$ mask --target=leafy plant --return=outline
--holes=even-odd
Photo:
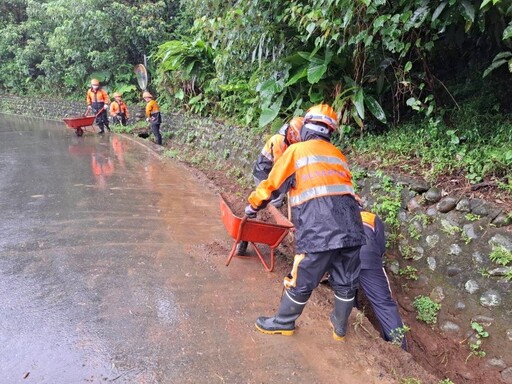
[[[410,237],[416,240],[419,240],[421,237],[421,233],[418,229],[414,224],[415,223],[410,223],[408,226],[408,230]]]
[[[414,248],[408,244],[400,244],[399,247],[400,254],[401,254],[403,258],[407,260],[415,258],[414,257]]]
[[[481,268],[479,271],[480,275],[483,277],[487,278],[491,276],[489,270],[486,268]]]
[[[464,231],[459,232],[461,233],[461,237],[462,239],[466,245],[470,243],[472,241],[472,237],[471,237]]]
[[[430,297],[421,295],[416,297],[413,303],[414,308],[417,310],[417,319],[423,321],[428,324],[435,324],[437,321],[437,315],[441,307],[441,304],[434,302]]]
[[[419,379],[415,378],[403,378],[399,380],[400,384],[421,384],[421,381]]]
[[[177,158],[178,154],[178,152],[177,150],[169,149],[164,151],[163,156],[169,158],[173,159]]]
[[[394,183],[390,177],[378,171],[376,174],[380,179],[381,183],[381,189],[386,193],[377,195],[376,201],[373,208],[376,213],[383,217],[384,222],[391,226],[395,230],[400,227],[399,214],[401,206],[401,201],[400,196],[402,187],[396,183]]]
[[[399,275],[409,280],[416,280],[418,279],[418,275],[417,272],[418,272],[417,268],[411,266],[407,266],[404,268],[399,269]]]
[[[211,89],[209,86],[215,74],[214,64],[215,52],[209,44],[199,39],[191,40],[186,39],[182,40],[170,40],[160,45],[155,53],[152,57],[154,61],[158,63],[158,71],[160,87],[171,88],[174,98],[183,102],[188,102],[189,106],[193,112],[201,114],[206,106],[211,101],[203,95],[206,91]]]
[[[458,233],[462,232],[462,229],[457,226],[452,224],[445,220],[441,221],[442,230],[445,234],[446,233],[451,236],[456,235],[454,234]]]
[[[481,218],[480,215],[478,215],[471,213],[467,213],[465,216],[466,220],[471,221],[476,221],[480,219]]]
[[[489,337],[489,333],[485,329],[483,325],[477,322],[471,322],[471,327],[474,331],[473,335],[477,338],[475,342],[469,341],[469,345],[471,352],[466,359],[466,361],[472,356],[485,357],[486,353],[485,351],[481,349],[482,343],[481,339]]]
[[[500,265],[506,266],[512,263],[512,251],[507,250],[506,248],[500,245],[496,246],[493,246],[492,250],[489,256],[490,260]]]
[[[390,333],[391,339],[391,343],[394,345],[401,346],[405,337],[406,333],[410,331],[411,330],[408,326],[404,324],[402,327],[396,328],[391,330]]]

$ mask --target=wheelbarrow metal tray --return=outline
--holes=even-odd
[[[276,220],[277,224],[265,222],[255,219],[242,218],[234,214],[222,194],[220,197],[220,206],[222,219],[227,231],[234,240],[234,243],[226,264],[228,265],[235,253],[237,244],[242,241],[250,242],[253,246],[260,260],[267,271],[272,271],[274,262],[274,249],[281,243],[284,238],[293,227],[293,224],[289,221],[273,206],[269,206],[268,208]],[[270,248],[270,265],[267,264],[257,245],[258,244],[267,244]]]
[[[90,126],[93,124],[96,117],[94,116],[80,116],[78,117],[72,117],[64,118],[63,120],[68,127],[70,128],[74,128],[74,129],[83,127]]]

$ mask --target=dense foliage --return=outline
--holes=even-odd
[[[186,36],[178,39],[190,45],[179,48],[161,46],[155,58],[160,68],[159,79],[177,93],[177,98],[188,106],[192,103],[196,112],[209,113],[213,111],[228,114],[248,124],[258,119],[260,128],[279,118],[301,113],[314,102],[325,101],[333,104],[340,113],[343,125],[355,123],[363,130],[370,120],[379,123],[397,122],[411,109],[429,116],[439,112],[440,108],[457,106],[457,102],[446,83],[463,70],[466,76],[487,74],[504,63],[512,54],[506,50],[510,33],[507,23],[511,14],[508,1],[446,0],[442,1],[412,0],[391,2],[383,0],[319,0],[280,2],[267,0],[231,1],[205,0],[182,0],[182,11],[194,22]],[[194,67],[172,69],[166,62],[183,60],[179,56],[187,56],[190,61],[197,54]],[[194,50],[199,44],[211,50],[207,56]],[[195,79],[193,89],[188,84],[190,78]]]
[[[149,55],[156,46],[171,37],[170,33],[173,27],[173,16],[176,12],[176,5],[170,0],[149,2],[140,0],[124,1],[78,0],[73,1],[61,0],[1,0],[0,5],[0,60],[2,67],[0,74],[0,89],[19,94],[36,94],[49,93],[53,95],[65,96],[82,94],[91,77],[96,77],[106,84],[109,89],[127,93],[136,91],[136,84],[133,80],[133,65],[142,62],[145,54]]]
[[[323,102],[331,103],[339,113],[342,129],[336,141],[340,144],[357,135],[363,137],[364,144],[354,143],[362,152],[370,148],[383,156],[389,154],[437,162],[425,176],[433,178],[441,169],[462,170],[473,183],[493,175],[506,184],[512,177],[511,129],[506,116],[511,111],[512,33],[512,0],[302,0],[286,1],[264,0],[161,0],[150,2],[139,0],[119,0],[108,2],[97,0],[0,0],[0,61],[3,67],[0,73],[0,91],[22,94],[47,94],[80,97],[92,75],[106,83],[108,89],[121,91],[135,98],[138,92],[132,66],[142,62],[145,55],[149,55],[150,87],[156,91],[163,106],[185,109],[197,114],[222,116],[237,124],[251,127],[254,131],[275,130],[291,116],[301,114],[312,104]]]

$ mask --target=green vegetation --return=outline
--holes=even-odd
[[[481,349],[482,341],[481,339],[490,337],[488,332],[487,332],[482,324],[473,321],[471,323],[471,327],[474,331],[473,335],[477,338],[475,342],[469,341],[469,345],[471,352],[466,359],[466,362],[471,356],[482,357],[486,357],[486,352]]]
[[[408,226],[408,231],[411,238],[415,240],[419,240],[421,237],[421,233],[419,229],[413,224],[415,223],[410,223]]]
[[[177,158],[178,156],[178,151],[170,149],[163,151],[163,156],[169,158]]]
[[[489,256],[490,260],[491,260],[496,263],[503,266],[506,266],[512,263],[512,252],[506,249],[505,247],[501,246],[493,246],[493,248]]]
[[[464,242],[466,245],[470,243],[472,240],[472,239],[465,231],[461,231],[461,238]]]
[[[399,380],[400,384],[421,384],[421,381],[419,379],[415,378],[403,378]]]
[[[407,266],[404,268],[400,268],[399,271],[399,275],[404,277],[405,279],[410,280],[416,280],[418,279],[418,275],[417,272],[418,272],[417,268],[411,266]]]
[[[399,248],[400,253],[405,260],[413,259],[414,257],[414,248],[408,244],[401,244],[400,243]]]
[[[82,99],[91,77],[95,77],[106,84],[107,90],[123,92],[125,100],[135,98],[139,93],[133,70],[134,65],[143,62],[144,54],[150,55],[158,44],[170,38],[170,33],[175,27],[172,17],[177,11],[177,2],[169,0],[150,2],[138,0],[129,2],[121,1],[110,1],[107,6],[102,0],[49,0],[43,1],[21,0],[0,3],[0,60],[2,67],[0,74],[0,89],[11,93],[33,95],[69,96]]]
[[[400,384],[422,384],[420,380],[415,378],[403,378],[399,380]],[[454,384],[450,379],[446,378],[438,382],[438,384]]]
[[[417,319],[423,321],[428,324],[435,324],[437,321],[437,315],[441,307],[441,305],[433,301],[430,297],[421,295],[416,297],[413,303],[414,308],[417,310]]]
[[[480,219],[481,217],[478,215],[470,213],[467,213],[465,216],[466,220],[471,221],[476,221]]]
[[[465,176],[471,184],[491,179],[505,195],[512,193],[512,133],[509,116],[512,88],[510,40],[512,36],[512,8],[503,0],[480,0],[427,2],[420,0],[389,2],[378,0],[314,0],[306,2],[259,0],[236,2],[209,0],[110,1],[107,6],[100,0],[14,0],[0,4],[0,63],[0,93],[81,99],[91,77],[97,77],[109,92],[120,91],[128,101],[139,100],[139,92],[132,65],[142,63],[147,56],[151,90],[157,94],[163,110],[179,109],[199,115],[220,117],[230,124],[249,128],[252,134],[273,133],[291,116],[303,114],[311,105],[323,102],[331,104],[339,114],[341,128],[333,141],[339,147],[381,167],[394,167],[436,183],[440,176],[452,173]],[[378,203],[383,215],[396,226],[392,213],[397,210],[395,195]]]
[[[373,211],[380,215],[383,219],[393,230],[397,230],[400,226],[400,222],[398,217],[401,206],[400,195],[402,187],[396,183],[388,176],[384,175],[381,171],[377,171],[376,175],[380,180],[380,187],[383,193],[378,195],[374,206],[372,207]]]
[[[455,234],[463,232],[462,231],[462,229],[457,226],[452,224],[445,220],[443,220],[441,221],[442,231],[445,233],[451,236],[455,235]]]
[[[396,328],[390,331],[390,335],[392,339],[391,342],[394,345],[401,346],[406,334],[406,333],[410,331],[410,327],[406,326],[408,325],[403,325],[402,327]]]
[[[512,252],[508,250],[504,247],[500,245],[494,245],[491,252],[489,256],[490,260],[494,262],[499,265],[508,267],[508,270],[505,271],[504,278],[509,281],[512,281]],[[490,277],[490,273],[486,268],[481,271],[482,276],[486,277]]]

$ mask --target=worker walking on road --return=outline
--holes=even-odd
[[[146,117],[146,121],[150,123],[150,127],[153,134],[154,135],[158,145],[162,145],[162,137],[160,132],[161,118],[160,108],[157,102],[153,98],[152,94],[146,91],[143,94],[143,98],[147,103],[145,111]]]
[[[360,251],[361,269],[359,276],[360,286],[368,299],[379,322],[383,336],[386,341],[391,341],[400,344],[403,349],[407,350],[406,339],[404,333],[404,325],[401,319],[396,302],[392,299],[389,281],[383,266],[383,257],[385,250],[385,236],[384,225],[380,217],[372,213],[362,210],[361,215],[366,236],[366,245],[362,246]]]
[[[96,79],[91,79],[91,86],[88,90],[86,96],[87,108],[86,115],[91,111],[96,117],[95,122],[98,126],[100,130],[99,134],[103,134],[105,126],[109,132],[110,131],[109,122],[107,112],[109,106],[110,100],[108,95],[106,91],[100,88],[100,82]]]
[[[127,120],[129,117],[128,109],[126,105],[122,99],[122,95],[118,92],[115,92],[113,96],[114,96],[114,100],[110,106],[110,114],[112,118],[114,124],[121,124],[126,127]]]
[[[289,147],[273,167],[267,179],[261,182],[249,197],[245,213],[249,217],[253,217],[270,202],[272,193],[277,190],[289,190],[293,222],[295,226],[296,253],[291,273],[284,280],[285,288],[277,314],[272,317],[259,317],[256,321],[256,328],[263,333],[290,335],[294,333],[296,320],[301,314],[312,292],[318,285],[325,272],[330,272],[329,281],[334,290],[334,312],[329,316],[335,340],[343,340],[347,330],[348,318],[353,307],[360,266],[359,254],[361,246],[365,244],[365,235],[360,213],[360,209],[352,184],[352,178],[345,156],[330,141],[331,134],[337,129],[337,114],[329,105],[321,104],[309,109],[304,117],[304,124],[301,129],[300,142]]]

